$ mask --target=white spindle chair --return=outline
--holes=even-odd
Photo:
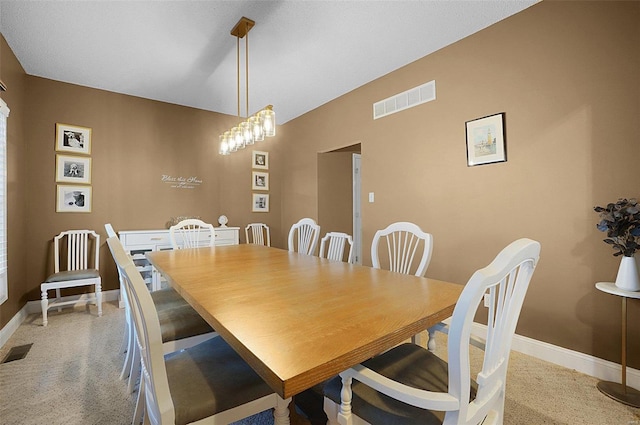
[[[141,364],[142,370],[139,395],[133,422],[138,420],[143,411],[145,424],[157,424],[231,423],[273,408],[275,425],[289,424],[288,405],[292,399],[282,400],[222,338],[213,338],[165,357],[159,314],[140,274],[132,262],[127,261],[127,256],[117,238],[110,238],[107,242],[126,282],[136,331],[137,352],[141,354]]]
[[[315,250],[319,239],[320,231],[320,227],[312,218],[303,218],[291,226],[288,236],[288,250],[291,252],[296,252],[308,255],[314,255]]]
[[[529,284],[540,254],[540,243],[529,239],[520,239],[505,247],[488,266],[475,272],[465,286],[455,307],[448,333],[448,353],[446,361],[420,346],[413,344],[403,344],[347,370],[331,380],[324,386],[325,400],[324,405],[330,424],[345,424],[360,425],[369,423],[470,425],[503,423],[505,389],[510,348],[518,319]],[[475,345],[472,335],[477,309],[487,307],[487,331],[484,346],[484,361],[475,381],[472,380],[470,366],[470,344]]]
[[[94,293],[86,299],[87,303],[95,303],[98,310],[98,316],[102,316],[102,303],[101,280],[99,272],[99,255],[100,237],[94,230],[71,230],[62,232],[53,239],[54,249],[54,272],[41,285],[41,306],[43,318],[43,327],[48,325],[48,310],[57,307],[59,312],[63,306],[74,305],[79,301],[75,299],[64,301],[61,296],[61,289],[85,286],[94,286]],[[52,301],[48,299],[48,290],[55,290],[55,297]],[[61,253],[61,244],[66,244],[66,250]],[[66,255],[66,267],[62,264],[65,260],[64,255]]]
[[[270,233],[270,227],[263,223],[251,223],[246,226],[245,231],[246,243],[256,244],[260,245],[271,246]]]
[[[353,259],[353,240],[351,236],[342,232],[328,232],[321,240],[319,254],[319,258],[325,258],[336,261],[344,261],[344,253],[346,245],[349,244],[349,249],[346,262],[352,263]]]
[[[169,232],[170,239],[173,249],[195,248],[205,246],[215,246],[215,233],[213,225],[198,219],[186,219],[170,227]],[[180,238],[177,237],[179,234]]]

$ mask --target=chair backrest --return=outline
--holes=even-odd
[[[325,258],[336,261],[344,261],[344,253],[346,244],[349,243],[349,249],[346,262],[352,263],[353,249],[353,241],[351,236],[342,232],[328,232],[321,240],[319,254],[319,258]]]
[[[303,218],[291,226],[288,237],[288,250],[291,252],[296,252],[308,255],[313,255],[317,245],[320,233],[320,227],[312,218]]]
[[[134,322],[136,338],[141,355],[141,386],[144,385],[145,405],[145,415],[148,415],[149,423],[154,424],[175,423],[175,411],[169,388],[167,375],[165,366],[160,325],[156,309],[150,294],[140,274],[133,263],[128,257],[118,238],[110,237],[107,242],[118,267],[125,280],[131,312]]]
[[[432,235],[423,231],[418,225],[408,222],[396,222],[383,229],[376,232],[372,241],[371,250],[371,256],[373,268],[382,268],[379,255],[380,251],[384,251],[385,245],[388,255],[388,270],[405,274],[414,274],[417,276],[424,276],[430,261],[433,244],[433,239]],[[414,268],[413,263],[414,259],[418,254],[420,257],[420,263]]]
[[[245,229],[246,243],[256,244],[260,245],[271,246],[270,235],[270,231],[269,226],[263,223],[249,223]]]
[[[54,272],[57,273],[61,271],[61,264],[65,259],[62,254],[66,256],[66,268],[62,269],[67,271],[93,269],[99,269],[99,255],[100,237],[94,230],[70,230],[62,232],[54,238]],[[61,245],[66,244],[66,252],[61,252]],[[93,263],[90,262],[91,255],[90,254],[93,249]]]
[[[186,219],[170,227],[169,232],[170,239],[173,249],[194,248],[204,246],[214,246],[215,242],[215,233],[213,225],[198,219]],[[209,235],[209,240],[205,243],[203,243],[207,234]],[[181,244],[178,241],[177,235],[180,235],[181,239]]]
[[[503,249],[488,266],[475,272],[465,286],[455,307],[450,326],[448,341],[449,393],[460,400],[460,411],[447,413],[457,417],[452,423],[477,424],[494,409],[503,409],[504,394],[509,354],[514,333],[524,299],[533,273],[540,255],[540,243],[524,238],[515,241]],[[483,300],[488,309],[487,334],[483,366],[477,377],[478,388],[475,400],[469,404],[470,386],[470,371],[469,348],[471,333],[477,310]]]
[[[110,223],[106,223],[105,226],[105,230],[107,234],[107,238],[112,237],[117,237],[117,235],[112,226]]]

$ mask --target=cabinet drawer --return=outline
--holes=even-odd
[[[238,235],[238,230],[234,229],[215,229],[215,245],[220,246],[229,245],[233,245],[238,243],[237,239]]]
[[[170,244],[168,232],[159,232],[155,233],[151,232],[147,232],[145,233],[121,233],[120,238],[124,246],[130,248],[134,246],[141,245],[159,245]]]

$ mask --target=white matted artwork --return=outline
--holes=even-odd
[[[261,151],[252,151],[252,168],[256,169],[260,169],[269,170],[269,153]]]
[[[91,128],[77,126],[65,124],[56,123],[56,151],[61,151],[80,154],[91,154]]]
[[[58,154],[56,157],[56,182],[61,182],[81,184],[91,184],[91,157],[84,157]]]
[[[467,166],[473,166],[501,162],[506,162],[506,152],[505,129],[504,119],[505,113],[499,113],[493,115],[469,121],[466,122]]]
[[[252,171],[252,190],[269,190],[269,172],[264,172]]]
[[[269,195],[265,194],[253,193],[252,196],[252,212],[269,212]]]
[[[57,187],[56,212],[76,212],[87,213],[91,212],[92,196],[92,191],[91,186],[59,185]]]

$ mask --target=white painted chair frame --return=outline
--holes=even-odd
[[[431,392],[407,386],[383,376],[361,365],[356,366],[340,373],[343,385],[341,395],[342,403],[339,407],[325,396],[325,407],[330,423],[359,425],[367,423],[352,413],[351,404],[352,395],[351,388],[352,378],[390,397],[420,408],[446,412],[443,425],[503,424],[505,392],[509,355],[515,330],[525,296],[540,255],[540,243],[524,238],[513,242],[503,249],[488,266],[475,272],[465,286],[455,307],[448,333],[448,393]],[[471,333],[476,312],[482,301],[488,309],[488,316],[483,367],[477,376],[478,390],[474,400],[470,401],[470,375],[469,344],[475,345]]]
[[[381,267],[379,248],[382,240],[386,244],[390,271],[406,274],[411,274],[413,269],[413,264],[417,251],[422,248],[422,255],[419,263],[413,273],[417,276],[423,277],[430,262],[433,246],[433,238],[431,234],[425,232],[416,224],[409,222],[397,222],[391,224],[385,228],[376,232],[372,241],[371,250],[372,267],[380,269]],[[433,331],[429,329],[429,338],[428,343],[431,350],[435,350],[435,341]],[[420,335],[416,335],[411,339],[415,344],[420,344]]]
[[[54,274],[48,277],[46,281],[41,284],[41,305],[43,320],[43,326],[47,326],[48,322],[47,310],[58,307],[58,312],[64,306],[77,304],[77,300],[62,301],[60,289],[94,285],[94,293],[86,299],[86,303],[95,303],[98,310],[98,316],[102,316],[102,299],[101,278],[99,274],[99,257],[100,237],[94,230],[71,230],[62,232],[53,239],[54,249]],[[60,245],[66,236],[67,258],[66,269],[61,271]],[[89,261],[89,245],[91,245],[90,237],[92,237],[94,254],[92,268]],[[55,290],[56,298],[50,301],[48,295],[48,290]],[[60,279],[68,272],[72,272],[68,280]]]
[[[270,227],[263,223],[251,223],[246,226],[245,231],[246,243],[248,243],[260,245],[271,246],[270,233]]]
[[[296,252],[307,255],[314,255],[320,235],[320,227],[312,218],[303,218],[291,226],[288,236],[288,250],[291,252]]]
[[[352,264],[353,260],[353,240],[351,236],[342,232],[328,232],[321,240],[319,254],[319,258],[325,258],[336,261],[344,261],[344,253],[347,242],[349,247],[347,262]]]
[[[215,246],[215,235],[214,226],[211,224],[198,219],[186,219],[170,227],[169,232],[170,239],[173,249],[196,248],[202,246]],[[201,235],[204,233],[209,233],[210,237],[210,241],[208,245],[201,245]],[[175,235],[179,233],[182,238],[182,244],[179,244]]]
[[[144,411],[144,423],[156,425],[175,423],[175,412],[169,388],[167,375],[164,363],[166,352],[162,347],[162,340],[158,316],[149,292],[134,264],[126,260],[126,254],[121,245],[111,243],[111,238],[108,242],[118,266],[126,265],[120,270],[126,282],[131,303],[132,313],[136,331],[137,352],[142,354],[140,360],[142,370],[139,394],[134,415],[133,424],[138,424]],[[289,425],[288,405],[292,399],[283,400],[277,394],[273,393],[259,399],[195,422],[199,424],[218,424],[234,422],[271,408],[275,408],[274,415],[275,425]]]

